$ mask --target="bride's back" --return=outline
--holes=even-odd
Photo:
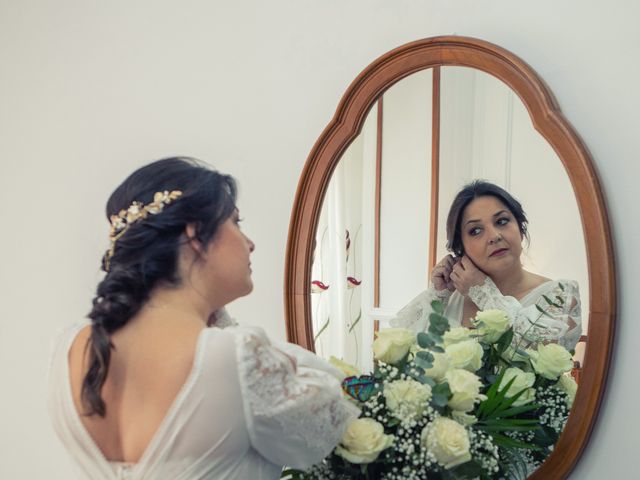
[[[155,312],[151,314],[143,313],[135,317],[121,329],[114,333],[111,339],[116,349],[112,351],[108,374],[101,393],[106,405],[106,415],[102,417],[97,415],[81,415],[84,410],[81,399],[82,382],[86,374],[88,362],[88,351],[85,347],[91,331],[90,327],[83,328],[75,339],[69,352],[69,371],[74,404],[87,431],[107,460],[134,463],[140,459],[184,384],[193,366],[194,354],[198,336],[204,326],[199,319],[175,319]]]

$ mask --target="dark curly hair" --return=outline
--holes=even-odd
[[[180,286],[177,269],[179,246],[187,224],[196,224],[196,239],[206,246],[212,239],[220,225],[230,217],[235,209],[237,190],[235,180],[230,176],[219,173],[200,161],[186,157],[174,157],[156,161],[135,171],[114,191],[108,200],[106,210],[107,218],[129,207],[135,200],[144,204],[152,203],[155,192],[179,190],[183,193],[160,213],[133,224],[117,241],[107,269],[106,264],[107,256],[103,257],[102,268],[107,274],[97,287],[92,309],[88,316],[93,321],[89,343],[89,366],[82,385],[81,397],[86,416],[96,414],[104,418],[107,406],[100,394],[108,373],[112,348],[111,335],[126,324],[140,309],[148,299],[152,289],[159,284]]]
[[[482,180],[476,180],[464,186],[458,193],[454,199],[449,211],[446,224],[447,240],[447,249],[458,257],[464,255],[461,227],[462,218],[465,208],[476,198],[484,196],[493,196],[503,203],[515,218],[517,222],[522,237],[529,240],[527,229],[528,222],[524,211],[519,201],[505,190],[498,186],[489,182]]]

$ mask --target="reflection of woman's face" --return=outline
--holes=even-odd
[[[465,254],[473,261],[478,268],[490,276],[520,266],[520,257],[522,250],[522,238],[517,221],[506,205],[494,196],[483,196],[475,199],[467,205],[463,212],[461,224],[461,238]]]

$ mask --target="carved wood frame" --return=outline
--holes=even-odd
[[[417,71],[436,66],[464,66],[479,69],[496,77],[511,87],[527,107],[535,128],[553,147],[566,169],[576,196],[585,235],[589,277],[590,308],[589,315],[589,332],[580,386],[566,427],[550,457],[530,478],[538,480],[549,478],[566,478],[584,449],[596,419],[604,390],[613,344],[616,307],[616,294],[614,257],[604,198],[591,157],[585,145],[561,112],[550,90],[530,66],[513,54],[493,44],[477,39],[454,36],[442,36],[412,42],[385,54],[368,66],[349,87],[340,102],[334,116],[317,141],[309,155],[299,182],[291,217],[286,256],[285,281],[285,306],[288,340],[313,351],[313,335],[311,329],[310,290],[313,241],[324,195],[333,171],[346,148],[359,133],[368,112],[378,98],[396,82]]]

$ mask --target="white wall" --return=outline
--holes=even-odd
[[[640,225],[634,212],[638,177],[636,130],[640,96],[638,4],[629,0],[606,3],[594,0],[515,2],[511,0],[370,0],[170,1],[4,0],[0,3],[0,254],[0,478],[70,479],[69,463],[53,437],[44,408],[44,381],[50,337],[62,326],[85,315],[98,275],[98,258],[106,247],[107,225],[102,216],[105,199],[115,185],[136,166],[161,156],[182,153],[207,159],[238,177],[242,187],[240,205],[247,230],[257,244],[254,260],[255,294],[232,305],[230,311],[245,322],[262,323],[275,337],[284,337],[282,296],[284,253],[290,212],[298,177],[311,147],[331,117],[344,89],[371,60],[406,41],[442,34],[472,35],[499,44],[525,59],[549,84],[564,112],[591,149],[608,201],[618,264],[619,294],[618,332],[609,387],[600,419],[585,455],[571,478],[634,478],[640,419],[636,412],[640,387],[637,377],[637,349],[640,327],[632,300],[640,270]]]

